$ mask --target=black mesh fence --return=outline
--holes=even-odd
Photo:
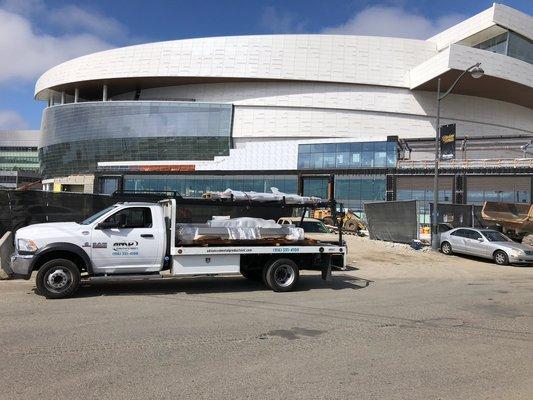
[[[370,238],[380,240],[404,243],[409,243],[418,238],[418,228],[417,203],[414,199],[413,201],[401,201],[375,202],[365,203],[364,205]]]
[[[50,222],[67,222],[71,221],[78,222],[99,211],[118,202],[133,201],[144,201],[155,202],[169,196],[150,194],[118,194],[113,196],[60,192],[0,190],[0,225],[1,235],[8,231],[14,232],[20,228],[32,224]],[[235,207],[212,204],[190,204],[189,200],[177,198],[177,222],[186,222],[203,223],[214,215],[228,215],[233,218],[246,216],[277,220],[282,217],[292,216],[298,209],[278,207]]]
[[[7,231],[14,231],[25,226],[38,223],[53,222],[81,221],[96,212],[120,201],[157,201],[162,197],[149,195],[143,196],[112,196],[74,193],[58,192],[22,191],[1,190],[0,195],[0,222],[1,236]]]
[[[481,215],[482,206],[476,205],[450,204],[440,203],[439,202],[437,212],[437,222],[440,224],[447,224],[454,228],[459,227],[472,227],[485,228],[494,224],[489,221],[484,220]],[[433,203],[430,203],[430,210],[432,216],[433,214]]]

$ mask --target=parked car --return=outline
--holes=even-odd
[[[304,218],[302,223],[301,217],[281,217],[277,222],[278,224],[285,225],[287,224],[302,228],[304,230],[304,234],[306,238],[327,242],[333,242],[338,241],[338,235],[331,232],[322,221],[314,218]]]
[[[506,236],[498,231],[486,229],[462,228],[456,228],[440,234],[440,246],[442,253],[449,255],[456,253],[471,255],[491,259],[498,265],[506,265],[511,263],[522,264],[533,263],[533,247],[528,245],[514,242]]]

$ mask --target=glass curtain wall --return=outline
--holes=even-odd
[[[384,175],[336,175],[335,180],[335,198],[338,202],[343,203],[344,207],[360,212],[364,211],[364,202],[369,201],[384,201],[386,198],[386,180]]]
[[[352,142],[350,143],[331,143],[309,144],[300,144],[298,152],[298,169],[337,169],[360,168],[376,168],[395,167],[397,159],[397,142]]]
[[[433,183],[432,178],[424,177],[402,177],[398,179],[397,188],[397,200],[418,200],[418,209],[420,221],[421,224],[430,224],[430,219],[431,215],[430,206],[434,199]],[[441,177],[439,183],[439,203],[452,203],[453,199],[453,182],[451,178],[447,177]]]
[[[508,56],[533,64],[533,42],[527,38],[511,31],[508,31],[487,40],[473,47]]]
[[[204,175],[124,175],[124,189],[131,191],[175,191],[186,197],[199,197],[204,193],[210,191],[223,191],[229,188],[242,191],[271,192],[270,187],[275,187],[282,192],[289,193],[297,193],[297,176],[287,175],[274,176],[266,175],[242,175],[226,176]]]
[[[98,161],[211,160],[216,156],[228,155],[231,141],[232,104],[222,104],[152,101],[109,101],[60,105],[46,108],[43,114],[42,133],[42,146],[39,150],[42,173],[45,178],[95,172]]]

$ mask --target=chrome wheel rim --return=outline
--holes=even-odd
[[[289,266],[285,265],[281,265],[276,268],[273,275],[275,283],[281,287],[288,287],[294,282],[295,278],[295,273],[293,269]]]
[[[498,264],[504,264],[505,262],[505,258],[504,254],[500,253],[497,253],[495,257],[497,265]]]
[[[451,252],[451,248],[449,244],[444,244],[443,247],[443,251],[445,254],[449,254]]]
[[[58,267],[50,271],[49,271],[45,277],[45,284],[48,290],[55,292],[61,292],[65,290],[69,286],[72,281],[72,276],[69,270],[63,267]]]

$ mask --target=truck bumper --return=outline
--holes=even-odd
[[[11,261],[10,266],[11,270],[9,274],[11,278],[18,279],[22,279],[29,280],[32,272],[31,267],[32,260],[34,255],[21,255],[15,252],[11,257]]]

